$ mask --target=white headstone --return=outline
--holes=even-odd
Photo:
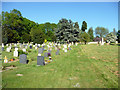
[[[37,50],[37,47],[34,48]]]
[[[2,47],[4,47],[4,44],[2,42]]]
[[[35,45],[32,46],[35,47]]]
[[[38,52],[38,56],[41,56],[40,52],[39,54]]]
[[[65,49],[64,52],[67,52],[67,49]]]
[[[8,44],[5,45],[8,46]]]
[[[15,51],[19,50],[17,49],[19,48],[15,48]]]
[[[5,49],[7,50],[5,51],[10,52],[10,48],[9,47]]]
[[[22,52],[26,52],[26,49],[25,48],[21,49],[24,51]]]
[[[18,57],[18,51],[16,49],[14,52],[14,57]]]

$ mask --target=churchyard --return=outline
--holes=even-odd
[[[104,45],[91,44],[83,45],[79,43],[72,44],[60,44],[47,42],[43,44],[24,43],[22,44],[20,43],[14,44],[5,44],[7,45],[2,44],[2,61],[2,87],[5,88],[117,88],[118,86],[118,45],[108,45],[104,44]]]

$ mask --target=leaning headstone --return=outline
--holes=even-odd
[[[48,53],[46,51],[44,54],[44,57],[48,57]]]
[[[44,58],[44,56],[37,56],[37,65],[45,65]]]
[[[27,64],[27,55],[23,54],[21,54],[19,60],[20,58],[20,63]]]
[[[56,55],[59,55],[59,49],[57,49]]]
[[[38,53],[42,54],[43,52],[43,48],[39,48],[38,51]]]

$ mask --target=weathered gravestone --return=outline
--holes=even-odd
[[[27,55],[23,54],[21,54],[19,60],[20,58],[20,63],[27,64],[28,63],[27,60]]]
[[[46,51],[44,54],[44,57],[48,57],[48,53]]]
[[[39,48],[38,51],[38,53],[42,54],[43,52],[43,48]]]
[[[37,56],[37,65],[45,65],[44,58],[44,56]]]
[[[56,55],[59,55],[59,49],[57,49]]]

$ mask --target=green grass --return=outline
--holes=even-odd
[[[53,62],[49,63],[48,65],[42,66],[37,66],[37,55],[38,53],[33,49],[27,56],[30,61],[30,63],[26,65],[27,64],[20,64],[19,62],[7,63],[8,64],[3,63],[3,66],[6,66],[15,65],[17,68],[10,70],[4,71],[2,72],[3,88],[117,88],[118,86],[118,77],[115,73],[117,70],[118,72],[118,66],[116,65],[118,61],[118,46],[106,45],[102,46],[92,45],[79,45],[76,47],[77,46],[72,46],[72,50],[65,53],[61,50],[60,51],[60,55],[55,55],[55,50],[52,51],[52,56]],[[12,52],[10,53],[8,53],[4,51],[2,56],[4,57],[5,55],[10,58],[12,58]],[[18,74],[23,74],[23,76],[21,77],[15,75]],[[74,87],[78,82],[79,84],[79,86],[78,87]],[[44,58],[47,59],[49,58]]]

